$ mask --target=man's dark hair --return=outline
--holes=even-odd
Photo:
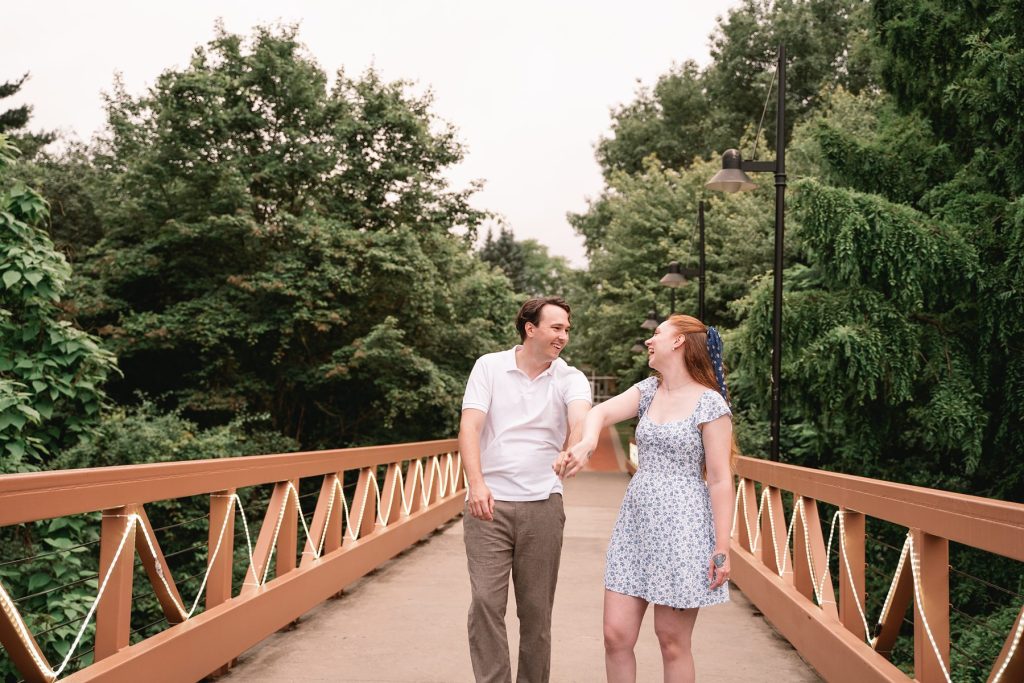
[[[547,305],[553,305],[563,309],[571,319],[571,310],[569,305],[562,297],[545,297],[529,299],[523,304],[518,313],[516,319],[516,328],[523,342],[526,337],[526,331],[525,327],[528,322],[536,326],[539,322],[542,309]]]

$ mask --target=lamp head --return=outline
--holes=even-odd
[[[675,261],[669,263],[668,272],[658,281],[664,286],[675,288],[685,285],[688,282],[682,273],[679,262]]]
[[[711,180],[705,184],[708,189],[730,193],[755,189],[757,186],[742,169],[742,157],[739,151],[735,149],[729,149],[722,155],[722,169],[713,176]]]
[[[649,311],[647,319],[641,324],[641,328],[647,330],[652,331],[657,329],[659,322],[658,317],[656,311],[653,310]]]

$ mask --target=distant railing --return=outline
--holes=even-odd
[[[951,541],[1022,562],[1024,558],[1024,505],[809,469],[743,457],[737,463],[738,484],[733,535],[733,576],[737,585],[789,642],[830,682],[907,681],[908,677],[888,660],[909,606],[913,603],[914,679],[923,683],[950,681],[950,632],[949,545]],[[870,567],[865,552],[866,516],[908,529],[895,567]],[[1024,606],[1009,632],[995,637],[1006,639],[987,679],[992,683],[1024,682]],[[893,573],[890,589],[875,620],[865,605],[865,568]],[[827,546],[819,516],[819,503],[838,507],[828,524],[830,531]],[[838,605],[829,562],[834,537],[838,562]],[[791,493],[788,525],[783,490]]]
[[[463,506],[465,480],[456,440],[438,441],[340,450],[0,476],[0,527],[102,510],[97,598],[82,625],[73,648],[56,668],[46,659],[9,593],[0,584],[0,642],[26,681],[40,682],[58,679],[79,647],[91,617],[95,616],[94,664],[67,676],[66,681],[133,681],[162,679],[195,680],[224,669],[233,658],[458,515]],[[194,602],[183,601],[146,512],[145,503],[209,494],[209,521],[206,572]],[[134,556],[138,553],[170,627],[129,647]],[[271,483],[274,487],[253,548],[239,489]],[[249,562],[240,592],[232,594],[235,521],[241,517]],[[315,478],[319,483],[317,505],[308,525],[299,505],[300,479]],[[346,471],[356,483],[349,500],[343,488]],[[205,610],[198,609],[205,586]]]
[[[594,404],[595,405],[615,396],[617,387],[617,379],[613,376],[600,376],[592,373],[588,375],[591,386]]]

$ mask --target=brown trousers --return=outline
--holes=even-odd
[[[510,571],[515,592],[520,631],[517,681],[521,683],[546,683],[550,676],[551,636],[551,614],[557,579],[565,518],[561,494],[552,494],[547,500],[524,502],[495,501],[494,519],[488,522],[474,518],[466,508],[464,516],[464,534],[472,592],[468,623],[471,658],[477,683],[511,683],[510,657],[505,623]]]

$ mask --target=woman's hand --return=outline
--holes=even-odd
[[[581,441],[569,449],[560,453],[558,458],[552,466],[555,473],[561,478],[571,478],[581,470],[589,460],[592,453],[597,444]]]
[[[731,562],[728,550],[717,549],[709,560],[708,578],[710,582],[709,590],[714,590],[722,586],[729,580],[731,572]]]

